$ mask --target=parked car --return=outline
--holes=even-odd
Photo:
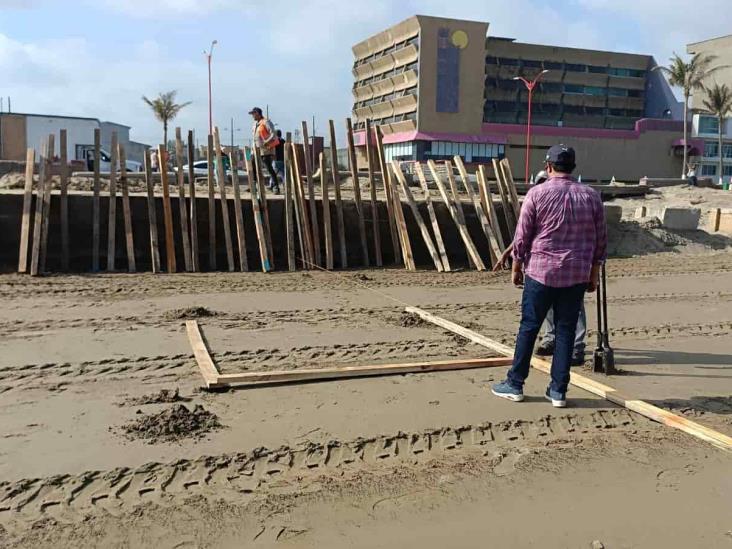
[[[207,176],[208,172],[208,160],[200,160],[193,163],[194,176]],[[228,176],[231,172],[230,165],[228,158],[224,157],[222,158],[224,165],[225,172]],[[237,170],[238,176],[241,178],[246,176],[246,172],[242,170]],[[189,169],[189,164],[184,164],[183,169],[184,173],[188,173]],[[177,173],[177,165],[173,168]],[[214,170],[215,172],[215,165]]]
[[[94,150],[92,146],[83,146],[81,145],[77,147],[82,156],[79,160],[83,159],[86,164],[89,171],[93,170],[93,164]],[[100,149],[100,172],[109,172],[111,167],[111,157],[110,153],[103,149]],[[143,167],[142,163],[130,159],[126,159],[126,170],[129,172],[139,172],[143,171]]]

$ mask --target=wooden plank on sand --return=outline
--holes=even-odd
[[[194,166],[195,158],[195,150],[193,138],[193,132],[189,130],[187,143],[188,157],[188,170],[189,186],[190,208],[190,230],[191,260],[192,270],[197,273],[200,269],[199,262],[198,228],[197,217],[196,192],[195,183],[195,170]]]
[[[100,175],[101,149],[101,136],[99,127],[94,129],[93,170],[93,189],[92,212],[92,272],[98,272],[100,268],[100,190],[101,186]]]
[[[30,230],[31,212],[33,197],[33,181],[35,158],[35,149],[31,147],[27,149],[26,159],[25,180],[23,204],[21,224],[19,255],[18,272],[23,273],[27,272],[28,268],[28,258]]]
[[[241,199],[241,194],[238,167],[238,148],[234,148],[229,155],[231,170],[231,177],[234,197],[235,217],[237,236],[237,242],[240,271],[245,272],[249,271],[246,244],[246,239],[244,221]]]
[[[358,174],[357,160],[353,136],[352,122],[350,118],[346,118],[349,166],[350,167],[354,196],[354,200],[357,213],[362,253],[362,258],[364,266],[369,267],[369,258],[368,245],[362,201],[359,177]]]
[[[258,242],[259,246],[261,265],[263,272],[267,272],[271,271],[271,267],[269,257],[267,244],[264,229],[264,224],[258,198],[258,185],[254,180],[255,169],[254,164],[254,151],[252,151],[251,156],[246,159],[247,172],[250,189],[250,195],[252,204],[252,208]]]
[[[485,172],[485,167],[480,165],[476,174],[478,179],[478,184],[481,196],[481,201],[486,205],[488,218],[500,249],[502,251],[506,249],[506,247],[492,196],[491,188]]]
[[[161,269],[157,223],[156,206],[154,192],[154,182],[150,155],[152,151],[146,150],[144,154],[144,165],[146,180],[147,196],[148,216],[150,237],[151,255],[151,263],[153,273],[159,273]]]
[[[414,167],[416,173],[421,186],[423,190],[433,230],[437,246],[444,269],[447,271],[451,270],[445,246],[433,204],[431,200],[429,188],[423,171],[422,166],[419,162],[415,162]]]
[[[51,169],[55,152],[55,138],[54,134],[49,134],[48,139],[48,168],[46,172],[43,199],[43,206],[41,232],[40,255],[40,260],[39,269],[41,273],[46,272],[46,264],[48,245],[48,237],[50,221],[51,201],[53,184],[52,179],[52,173]]]
[[[322,205],[324,228],[324,234],[326,257],[326,261],[325,268],[332,271],[334,267],[334,259],[333,238],[331,220],[328,177],[324,154],[321,152],[319,155],[319,166],[321,179]]]
[[[400,241],[397,229],[397,220],[395,216],[396,203],[394,199],[394,192],[397,187],[390,179],[391,172],[388,168],[383,143],[383,137],[381,127],[377,125],[374,129],[378,159],[384,188],[390,232],[392,243],[392,247],[394,251],[395,263],[402,263],[402,256],[400,246]]]
[[[320,244],[320,239],[317,209],[316,207],[313,174],[313,161],[312,152],[310,147],[309,136],[306,122],[302,120],[303,143],[305,170],[307,182],[308,194],[310,213],[311,232],[314,251],[314,256],[315,262],[318,266],[322,266],[322,258]]]
[[[190,320],[186,322],[186,328],[187,334],[194,356],[207,387],[211,388],[216,386],[218,381],[219,373],[210,355],[199,328],[197,321]]]
[[[311,269],[314,263],[314,252],[310,227],[308,211],[306,203],[298,151],[298,145],[291,143],[291,161],[293,169],[293,191],[295,203],[295,209],[298,226],[298,231],[300,238],[301,249],[303,253],[301,257],[303,268],[307,269]]]
[[[229,272],[233,272],[235,268],[228,207],[228,203],[226,189],[226,180],[220,143],[219,132],[218,127],[214,127],[214,145],[216,165],[216,177],[219,189],[219,199],[221,207],[227,261],[227,265]]]
[[[69,174],[67,142],[67,129],[60,129],[60,136],[59,144],[60,152],[60,213],[61,235],[61,269],[65,272],[69,270],[70,254],[68,208],[68,178]]]
[[[35,209],[33,221],[31,257],[29,272],[32,276],[37,276],[39,273],[41,230],[43,211],[43,203],[45,192],[47,174],[50,168],[49,164],[48,149],[48,142],[44,141],[41,146],[41,154],[39,160],[39,172],[38,183],[35,202]]]
[[[136,272],[136,263],[131,213],[127,175],[126,166],[126,153],[123,144],[118,143],[118,154],[120,165],[120,175],[119,179],[122,195],[122,200],[123,214],[125,233],[126,248],[128,263],[128,272],[132,273]]]
[[[113,131],[111,137],[110,165],[109,178],[108,230],[107,233],[108,238],[107,247],[107,271],[112,272],[115,270],[116,243],[116,205],[117,201],[116,192],[118,153],[118,141],[117,132]]]
[[[285,210],[286,237],[287,243],[288,271],[296,271],[296,260],[294,230],[294,215],[292,169],[290,156],[291,150],[290,144],[292,139],[290,131],[286,133],[284,152],[284,168],[285,172],[284,176]]]
[[[208,197],[209,252],[209,270],[216,270],[217,266],[216,247],[216,213],[215,200],[214,149],[213,135],[209,134],[207,144],[207,175]]]
[[[341,194],[341,182],[340,177],[334,121],[329,119],[330,145],[330,158],[331,172],[334,186],[338,236],[339,241],[340,268],[348,268],[344,215]]]
[[[175,145],[178,189],[179,214],[184,255],[184,265],[187,272],[193,271],[189,237],[188,218],[185,195],[185,175],[183,167],[184,148],[182,139],[181,128],[176,126],[175,133],[175,137],[176,141]]]
[[[373,168],[373,157],[371,141],[371,127],[370,122],[367,118],[366,122],[365,141],[366,160],[368,171],[368,178],[370,189],[370,195],[372,215],[372,226],[374,246],[375,258],[376,265],[380,268],[383,264],[379,222],[379,216],[376,190],[376,186]]]

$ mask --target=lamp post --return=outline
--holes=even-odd
[[[543,70],[531,81],[519,76],[514,77],[513,79],[522,81],[528,90],[528,110],[526,148],[525,173],[525,181],[528,185],[529,179],[530,146],[531,132],[531,125],[532,103],[533,91],[539,80],[543,75],[550,71],[546,70]]]
[[[207,59],[208,69],[208,91],[209,113],[209,135],[213,135],[212,112],[212,88],[211,69],[211,65],[212,55],[214,47],[217,43],[217,40],[213,40],[209,50],[203,52]]]
[[[240,128],[235,128],[234,125],[234,119],[235,118],[231,117],[230,126],[229,128],[224,128],[224,131],[229,130],[230,130],[231,149],[233,150],[234,146],[234,132],[240,132],[243,130]]]

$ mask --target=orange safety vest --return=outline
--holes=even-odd
[[[279,138],[275,137],[272,141],[265,143],[270,136],[270,132],[268,129],[264,118],[258,124],[257,128],[257,132],[260,138],[263,142],[265,147],[270,150],[274,149],[280,142]]]

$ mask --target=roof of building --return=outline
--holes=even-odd
[[[48,114],[33,113],[11,112],[7,113],[3,112],[0,115],[9,115],[28,116],[46,118],[60,118],[69,119],[86,120],[95,121],[101,124],[101,122],[98,118],[88,117],[72,116],[68,115]]]
[[[730,35],[725,35],[711,38],[687,44],[687,51],[695,46],[706,44],[713,42],[725,40],[730,40],[732,43],[732,34],[728,34]]]

